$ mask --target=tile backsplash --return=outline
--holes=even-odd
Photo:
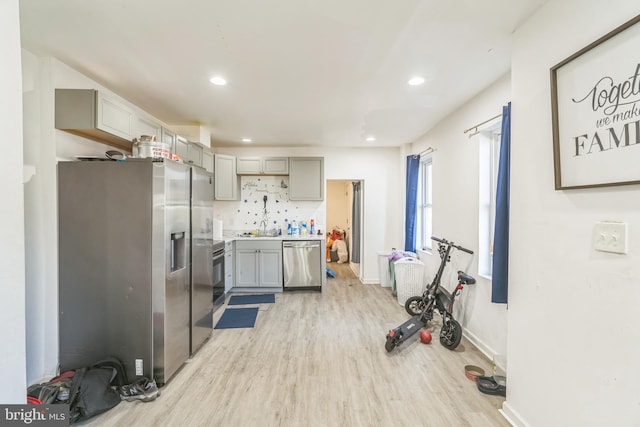
[[[315,229],[325,231],[325,201],[289,201],[289,176],[242,176],[240,183],[240,201],[214,201],[214,218],[222,221],[225,232],[230,233],[246,232],[265,229],[265,224],[267,230],[281,228],[283,234],[287,234],[287,224],[295,220],[299,223],[304,222],[309,223],[310,219],[315,219]],[[264,199],[266,195],[266,210]]]

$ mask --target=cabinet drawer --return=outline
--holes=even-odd
[[[282,250],[282,240],[241,240],[236,242],[236,250]]]

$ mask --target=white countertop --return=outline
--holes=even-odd
[[[280,241],[289,240],[325,240],[325,236],[321,235],[314,235],[296,236],[282,235],[280,236],[224,236],[225,242],[231,241],[248,240],[276,240]]]

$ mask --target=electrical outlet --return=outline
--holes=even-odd
[[[143,375],[143,360],[141,359],[136,359],[135,362],[135,369],[136,375],[141,376]]]
[[[627,254],[627,232],[626,223],[620,222],[597,222],[594,228],[594,233],[593,237],[594,241],[594,248],[599,251],[623,254]]]

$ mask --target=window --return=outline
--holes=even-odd
[[[417,216],[417,225],[416,234],[417,238],[416,245],[419,249],[430,250],[432,246],[432,214],[433,210],[432,203],[432,160],[431,155],[422,157],[420,164],[420,171],[418,187]]]
[[[492,274],[492,263],[495,217],[495,210],[498,166],[499,162],[501,131],[501,119],[480,129],[478,136],[479,140],[479,249],[478,257],[479,267],[479,274],[490,278]]]

